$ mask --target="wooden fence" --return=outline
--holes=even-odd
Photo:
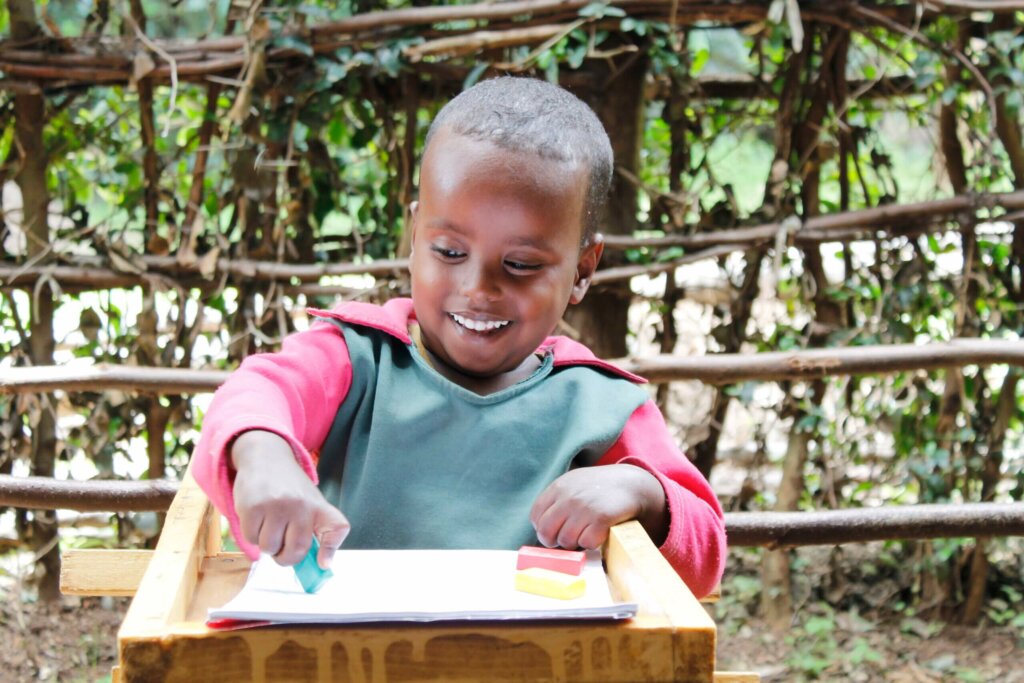
[[[1024,366],[1022,342],[971,338],[975,279],[985,267],[978,255],[978,223],[1002,219],[1020,234],[1024,207],[1024,150],[1018,125],[1006,103],[1007,75],[967,58],[969,43],[1016,24],[1024,3],[1017,0],[938,0],[786,3],[793,44],[771,82],[757,77],[738,82],[668,77],[634,72],[647,39],[623,32],[622,50],[587,52],[597,69],[563,73],[563,83],[597,93],[616,105],[598,114],[618,116],[623,101],[659,99],[668,105],[705,98],[759,98],[774,102],[775,155],[756,226],[735,214],[728,230],[689,225],[675,219],[643,225],[637,218],[637,194],[681,206],[686,116],[668,111],[672,130],[669,192],[644,187],[638,176],[636,144],[615,149],[620,162],[607,238],[609,264],[594,281],[620,293],[586,304],[625,313],[622,293],[631,277],[671,272],[682,265],[744,251],[750,263],[728,314],[736,331],[718,354],[685,359],[671,354],[618,362],[658,383],[693,378],[716,386],[709,437],[694,450],[699,468],[710,472],[729,397],[722,386],[741,381],[812,381],[831,376],[949,368],[943,414],[958,414],[957,377],[966,364]],[[310,68],[316,58],[346,67],[337,50],[372,51],[399,44],[404,71],[389,85],[408,124],[402,136],[390,121],[396,191],[388,201],[400,207],[410,200],[420,90],[457,91],[469,76],[533,69],[532,58],[501,62],[499,51],[525,47],[534,55],[576,28],[594,34],[621,31],[622,21],[657,22],[677,31],[708,23],[762,31],[779,2],[622,0],[602,4],[581,0],[534,0],[379,11],[312,25],[293,25],[272,36],[257,14],[260,3],[234,2],[227,24],[243,32],[187,42],[149,37],[141,2],[133,0],[120,36],[66,37],[39,18],[32,2],[9,3],[11,37],[0,45],[0,89],[9,95],[17,124],[11,156],[18,156],[14,179],[22,189],[28,248],[24,257],[0,259],[0,287],[32,291],[33,311],[22,333],[28,367],[0,369],[0,393],[121,390],[150,395],[211,391],[225,374],[165,366],[143,358],[138,366],[99,366],[84,370],[53,367],[53,306],[56,293],[125,288],[217,291],[227,285],[267,283],[286,293],[351,295],[353,290],[320,281],[325,276],[365,273],[385,278],[403,272],[406,262],[398,258],[363,264],[283,263],[284,242],[271,245],[280,258],[272,263],[209,250],[201,259],[195,249],[214,122],[222,117],[239,129],[251,110],[258,74]],[[944,344],[818,349],[750,355],[739,354],[762,259],[793,246],[802,253],[818,293],[826,290],[820,250],[821,243],[910,237],[956,230],[965,256],[957,298],[954,340]],[[84,89],[126,84],[137,90],[144,188],[144,254],[97,244],[95,257],[56,253],[48,230],[47,151],[44,142],[46,103],[60,97],[65,107]],[[846,117],[855,98],[906,98],[920,93],[920,81],[903,73],[848,81],[847,60],[852,34],[879,43],[878,33],[897,36],[943,58],[953,101],[940,104],[940,146],[954,196],[915,204],[882,204],[850,212],[851,186],[861,172],[855,127]],[[807,449],[792,458],[773,513],[729,513],[730,542],[775,547],[881,539],[1021,533],[1021,503],[796,512]],[[170,103],[185,82],[202,86],[206,100],[183,218],[161,209],[161,172],[156,143],[154,88],[169,85]],[[0,504],[28,507],[97,506],[91,509],[161,509],[174,488],[171,482],[69,482],[1,477]],[[969,184],[956,104],[977,99],[1006,155],[1011,192],[977,192]],[[32,460],[37,473],[52,474],[55,426],[43,410]],[[836,160],[842,188],[838,211],[824,213],[820,195],[822,162]],[[162,434],[167,418],[155,400],[146,411],[153,469],[163,467]],[[812,307],[820,330],[838,327],[843,315],[836,303],[816,295]],[[924,28],[949,19],[958,22],[957,40],[945,45],[925,37]],[[981,542],[971,566],[973,593],[984,589],[985,553]],[[617,118],[612,137],[638,138],[636,122]],[[253,220],[244,237],[267,246],[270,232]],[[621,255],[625,249],[647,250],[651,263],[630,265]],[[618,89],[639,77],[640,88],[608,94],[614,71]],[[304,197],[301,179],[287,179],[291,199]],[[273,162],[289,163],[292,146],[277,146]],[[625,324],[588,327],[611,330],[621,345]],[[218,112],[218,100],[230,93],[231,111]],[[637,237],[634,232],[663,230],[664,237]],[[668,285],[665,298],[670,304],[682,296]],[[824,143],[821,133],[834,123],[834,139]],[[815,334],[807,343],[823,347],[825,334]],[[673,340],[670,305],[665,340]],[[41,530],[39,548],[54,547]],[[144,334],[157,337],[154,321]],[[1007,393],[1016,393],[1016,373]],[[476,56],[488,62],[481,73]]]
[[[792,512],[726,512],[726,525],[730,545],[781,548],[808,545],[828,545],[885,540],[986,536],[991,537],[1024,535],[1024,503],[973,503],[964,504],[932,504]],[[751,380],[803,379],[842,374],[867,374],[948,367],[970,364],[1006,363],[1024,367],[1024,341],[996,341],[971,339],[942,344],[843,348],[784,353],[732,354],[686,358],[671,356],[615,361],[620,367],[647,376],[654,382],[695,379],[714,384]],[[227,378],[227,372],[114,366],[100,366],[82,369],[55,366],[0,370],[0,394],[36,392],[116,390],[166,394],[211,392]],[[177,490],[177,483],[170,480],[126,481],[72,481],[41,477],[17,477],[0,474],[0,505],[34,509],[65,509],[114,512],[166,510]]]

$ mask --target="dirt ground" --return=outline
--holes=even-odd
[[[128,604],[128,599],[64,597],[60,604],[50,605],[33,602],[24,602],[5,596],[0,605],[0,680],[15,683],[34,681],[54,681],[81,683],[109,680],[116,653],[116,634]]]
[[[765,683],[784,681],[885,681],[895,683],[918,683],[973,682],[1012,683],[1024,681],[1024,672],[1020,665],[1024,651],[1019,633],[989,625],[971,628],[924,622],[871,623],[852,613],[832,612],[827,619],[809,612],[797,615],[799,626],[786,634],[775,634],[755,617],[720,619],[718,669],[725,670],[757,671]],[[19,603],[5,598],[0,604],[0,680],[15,683],[33,681],[92,682],[109,680],[110,667],[114,664],[116,632],[128,603],[125,599],[65,598],[61,604],[49,607],[36,603]],[[730,612],[734,604],[721,608]]]
[[[750,620],[735,634],[719,632],[718,670],[753,671],[761,675],[763,683],[790,681],[883,681],[891,683],[951,683],[955,682],[1018,683],[1024,681],[1024,671],[1019,667],[1024,650],[1019,636],[1009,631],[987,626],[975,628],[930,624],[919,634],[909,633],[899,624],[869,624],[868,631],[840,612],[837,626],[830,633],[830,642],[823,647],[823,641],[801,631],[798,636],[773,634],[765,624],[755,619]]]

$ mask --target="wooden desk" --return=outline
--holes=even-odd
[[[211,631],[204,625],[207,607],[225,603],[243,585],[250,563],[241,553],[221,553],[219,517],[188,472],[168,513],[162,535],[145,569],[117,638],[119,658],[113,677],[114,682],[291,681],[365,683],[402,683],[418,681],[553,681],[570,683],[662,681],[691,682],[758,680],[714,672],[716,629],[710,616],[670,567],[637,522],[615,526],[603,551],[613,592],[621,599],[639,603],[638,617],[624,622],[459,622],[341,626],[282,626],[230,632]],[[91,551],[95,554],[70,554],[61,588],[70,593],[114,592],[131,590],[96,574],[117,571],[117,563],[94,553],[125,554],[125,584],[138,574],[144,561],[138,551]]]

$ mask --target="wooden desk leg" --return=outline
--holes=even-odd
[[[193,478],[190,465],[167,514],[163,531],[118,635],[119,661],[123,678],[127,681],[162,680],[166,675],[162,640],[170,625],[184,620],[199,578],[201,564],[209,549],[220,547],[219,516]]]

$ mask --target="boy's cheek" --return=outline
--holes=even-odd
[[[418,298],[429,297],[435,288],[441,284],[442,280],[441,275],[437,272],[437,268],[421,260],[414,263],[410,261],[410,271],[413,287],[413,298]]]

